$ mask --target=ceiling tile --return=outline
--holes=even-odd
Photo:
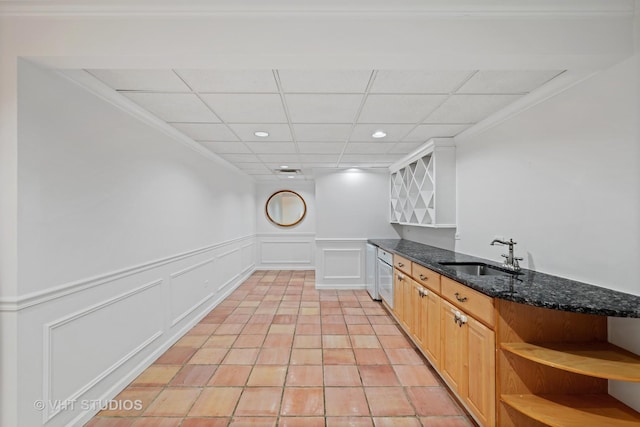
[[[477,73],[459,89],[457,93],[493,93],[497,94],[522,93],[527,93],[535,89],[561,73],[561,71],[555,70],[522,71],[510,70],[482,70]]]
[[[295,144],[292,142],[268,142],[265,141],[261,142],[249,142],[245,144],[255,153],[258,154],[281,153],[296,154]]]
[[[229,127],[244,141],[264,141],[275,142],[292,141],[290,129],[288,124],[277,123],[275,124],[230,124]],[[269,133],[269,136],[265,138],[255,136],[254,131],[265,131]]]
[[[299,150],[301,154],[340,154],[344,148],[345,142],[311,142],[309,143],[298,143]]]
[[[317,168],[335,168],[336,166],[336,162],[307,162],[303,164],[304,168],[308,169]],[[307,173],[306,170],[305,173]]]
[[[425,120],[425,123],[476,123],[485,118],[521,97],[521,95],[453,95],[441,106]]]
[[[222,120],[228,123],[286,123],[287,121],[279,94],[202,94],[202,98],[219,116]]]
[[[155,91],[166,92],[190,92],[189,87],[171,70],[113,70],[91,69],[87,71],[112,88],[116,90]]]
[[[400,142],[393,147],[389,152],[393,154],[408,154],[412,152],[425,143],[423,142]]]
[[[223,142],[236,141],[237,137],[223,124],[193,123],[171,123],[171,125],[193,139],[199,141],[216,141]]]
[[[269,174],[271,175],[264,174],[266,175],[252,175],[253,178],[260,181],[274,181],[280,179],[274,174]]]
[[[241,162],[242,163],[261,163],[260,159],[256,155],[252,154],[220,154],[221,158],[222,157],[231,163]]]
[[[265,153],[267,154],[260,154],[258,155],[261,161],[265,163],[277,163],[279,168],[280,165],[285,165],[291,166],[290,163],[299,163],[299,158],[297,154],[271,154]]]
[[[341,159],[341,163],[348,162],[365,162],[370,163],[370,162],[391,164],[403,156],[399,154],[344,154]]]
[[[351,124],[295,124],[293,127],[297,141],[304,142],[342,142],[346,141],[353,125]]]
[[[251,152],[246,145],[241,142],[218,142],[202,141],[198,143],[212,151],[219,154],[251,154]]]
[[[431,138],[440,137],[453,137],[470,126],[467,124],[453,124],[449,125],[443,124],[422,124],[417,127],[403,139],[403,142],[425,142]]]
[[[420,93],[424,94],[429,93],[434,94],[438,93],[443,94],[447,94],[457,89],[472,73],[472,71],[439,70],[431,71],[411,71],[381,70],[377,72],[375,80],[369,93],[412,93],[416,94]]]
[[[345,150],[345,154],[385,154],[396,144],[393,142],[349,142]]]
[[[267,169],[243,169],[242,171],[250,175],[265,175],[270,173],[271,172]]]
[[[366,101],[358,121],[360,123],[415,123],[420,122],[434,110],[441,103],[446,99],[447,95],[369,95]]]
[[[300,160],[303,164],[306,163],[331,163],[336,164],[338,160],[339,154],[300,154]]]
[[[267,166],[262,163],[250,163],[238,162],[234,162],[234,165],[240,169],[244,171],[250,171],[248,170],[254,171],[261,170],[263,174],[264,173],[269,173],[272,171]]]
[[[254,93],[262,93],[266,92],[277,93],[278,89],[276,83],[272,70],[202,70],[191,69],[187,70],[176,70],[179,75],[189,84],[194,91],[201,92]]]
[[[220,121],[195,94],[160,93],[134,92],[120,92],[120,93],[164,120],[170,122],[204,122],[215,123]]]
[[[412,124],[360,124],[356,125],[350,138],[350,141],[366,142],[368,141],[375,142],[398,141],[408,133],[415,126]],[[383,130],[388,135],[382,138],[373,138],[372,133],[378,130]]]
[[[286,166],[286,168],[300,169],[301,165],[297,159],[296,161],[290,162],[278,162],[274,163],[270,162],[265,162],[265,166],[271,170],[281,169],[282,166]]]
[[[372,72],[368,70],[280,70],[278,71],[283,92],[288,93],[314,93],[318,92],[329,93],[364,93],[370,78]]]
[[[287,94],[285,96],[292,122],[295,123],[352,123],[354,120],[362,99],[362,95],[350,94]]]

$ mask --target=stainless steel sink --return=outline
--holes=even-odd
[[[455,270],[456,272],[475,276],[513,276],[519,274],[518,272],[499,268],[488,264],[471,262],[441,262],[440,265]]]

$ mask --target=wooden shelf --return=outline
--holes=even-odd
[[[529,360],[566,371],[599,378],[632,382],[640,382],[640,356],[634,354],[611,344],[606,342],[590,342],[588,343],[545,343],[541,344],[521,343],[501,343],[502,349]]]
[[[638,427],[640,423],[640,414],[608,395],[502,395],[501,398],[504,403],[527,416],[546,425],[554,427]]]

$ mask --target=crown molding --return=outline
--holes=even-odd
[[[633,15],[635,7],[634,0],[538,0],[534,2],[530,0],[462,0],[454,2],[447,0],[432,0],[428,2],[421,0],[333,0],[283,0],[268,2],[261,0],[104,0],[0,0],[0,15],[12,16],[73,15],[109,16],[128,15],[160,15],[167,16],[221,14],[281,14],[285,13],[342,14],[375,14],[379,15],[400,14],[419,14],[437,17],[490,17],[513,16],[586,16],[615,15]]]

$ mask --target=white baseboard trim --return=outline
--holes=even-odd
[[[209,304],[204,307],[200,313],[176,332],[154,351],[132,369],[129,373],[119,380],[106,392],[100,397],[100,401],[108,401],[112,399],[116,396],[123,390],[161,355],[165,352],[206,316],[212,310],[226,298],[246,280],[252,275],[255,269],[250,268],[243,274],[239,275],[236,283],[229,287]],[[70,426],[83,425],[96,415],[100,408],[94,410],[88,409],[81,413],[68,424]]]
[[[277,271],[286,271],[290,270],[305,271],[309,270],[310,271],[314,271],[316,270],[315,266],[311,265],[301,265],[303,266],[297,265],[260,265],[255,267],[255,271],[270,271],[268,270]]]

